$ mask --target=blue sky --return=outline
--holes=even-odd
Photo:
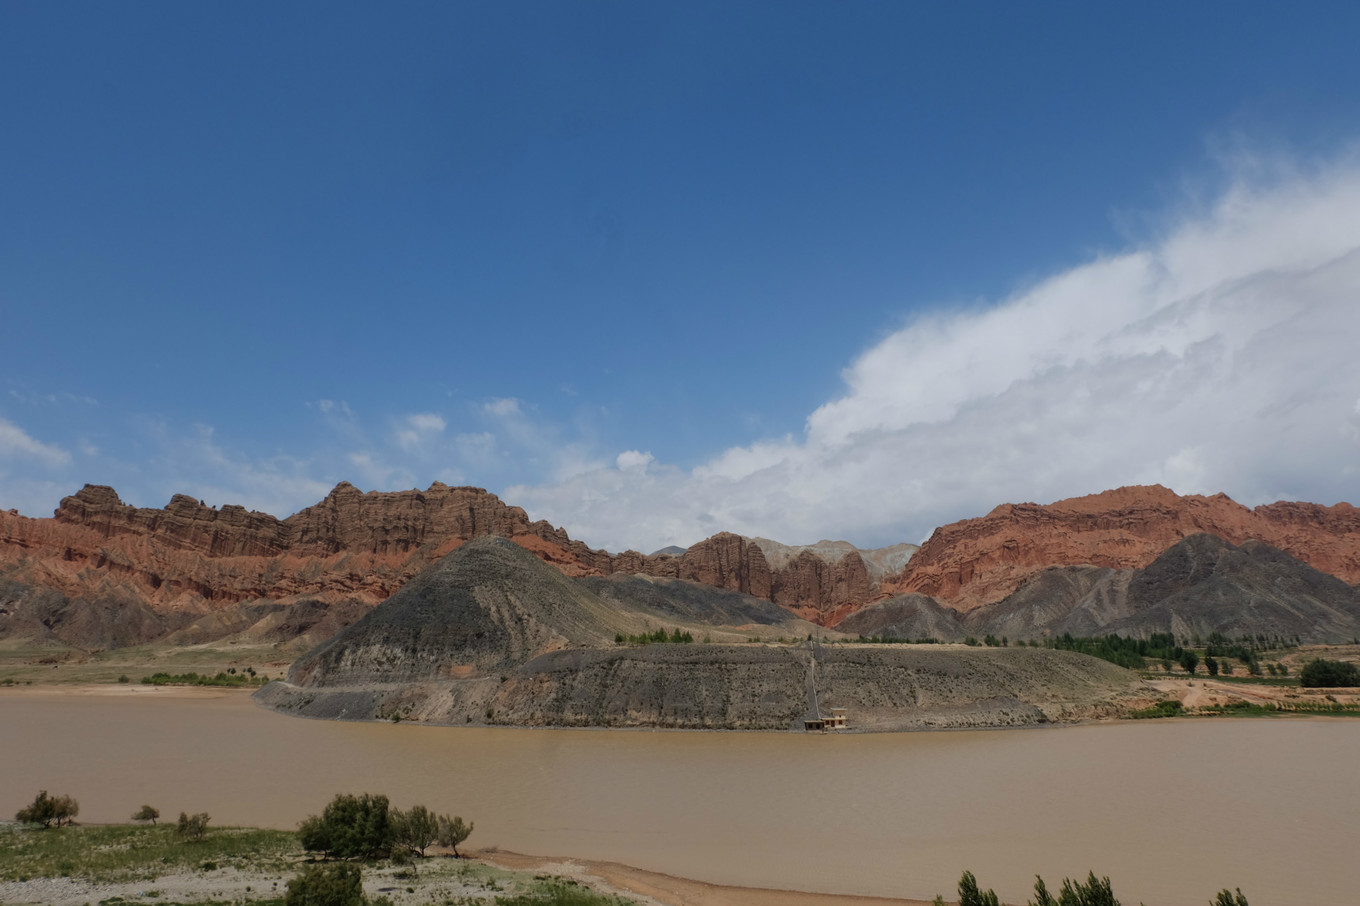
[[[1360,502],[1360,372],[1347,340],[1360,335],[1360,155],[1360,7],[1347,3],[1280,4],[538,3],[504,4],[0,3],[0,506],[42,516],[85,482],[113,484],[130,503],[159,507],[175,492],[288,516],[345,479],[368,491],[464,483],[488,488],[599,547],[651,549],[728,529],[796,543],[837,536],[865,545],[921,540],[933,527],[1010,501],[1047,500],[1145,481],[1257,503],[1282,498]]]

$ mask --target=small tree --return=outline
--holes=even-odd
[[[201,841],[205,836],[210,817],[207,813],[199,813],[191,815],[181,811],[178,821],[177,831],[179,835],[190,841]]]
[[[1058,906],[1121,906],[1113,896],[1110,878],[1097,879],[1094,872],[1090,872],[1086,883],[1074,882],[1065,878],[1058,900]]]
[[[366,901],[362,889],[362,877],[360,868],[356,865],[344,863],[309,866],[287,883],[285,906],[365,906]]]
[[[45,790],[41,790],[32,803],[16,812],[15,819],[19,823],[40,824],[48,827],[53,819],[55,808],[55,801]]]
[[[405,812],[392,810],[390,818],[393,829],[393,840],[424,857],[426,847],[437,841],[439,834],[439,818],[422,805],[417,805]]]
[[[1180,658],[1180,665],[1191,675],[1195,674],[1199,661],[1198,656],[1193,651],[1185,650]]]
[[[140,809],[131,816],[131,820],[139,822],[150,821],[154,826],[160,815],[159,811],[151,805],[143,805]]]
[[[1215,658],[1206,656],[1204,663],[1206,670],[1210,676],[1215,677],[1219,675],[1219,663]]]
[[[999,906],[999,899],[993,890],[981,891],[979,888],[975,878],[971,872],[965,870],[958,884],[959,906]]]
[[[79,812],[78,802],[70,795],[50,796],[46,790],[41,790],[30,805],[16,811],[15,820],[21,823],[40,824],[46,827],[54,823],[59,827],[64,823],[68,825],[72,823],[74,818]]]
[[[474,823],[465,823],[460,816],[451,817],[444,815],[438,819],[438,834],[437,841],[439,845],[451,848],[456,858],[459,856],[457,846],[468,838],[474,829]]]
[[[1210,906],[1248,906],[1248,901],[1242,893],[1239,887],[1236,890],[1235,896],[1225,888],[1221,890],[1213,901],[1211,901]]]
[[[79,812],[79,804],[74,798],[68,795],[63,795],[55,798],[53,815],[58,827],[64,823],[68,826],[73,823],[73,819]]]

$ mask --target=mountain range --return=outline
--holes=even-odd
[[[1313,641],[1348,641],[1360,633],[1360,509],[1285,501],[1249,509],[1224,496],[1181,496],[1159,486],[1124,488],[1047,504],[1004,504],[984,516],[939,527],[919,549],[908,542],[869,551],[838,540],[798,546],[722,532],[684,549],[670,548],[651,554],[595,550],[481,489],[434,484],[424,491],[363,492],[343,481],[322,501],[283,520],[236,506],[216,508],[178,494],[162,509],[126,505],[111,487],[88,485],[63,500],[50,519],[0,512],[0,642],[99,649],[146,643],[194,644],[234,637],[309,645],[325,641],[474,537],[507,538],[564,576],[603,583],[604,598],[666,594],[659,606],[713,612],[715,595],[735,596],[755,621],[788,618],[851,634],[951,639],[989,631],[1021,639],[1070,632],[1277,634]]]

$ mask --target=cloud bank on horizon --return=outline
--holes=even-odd
[[[80,436],[61,441],[14,418],[0,417],[0,504],[40,516],[83,481],[109,482],[140,505],[158,505],[175,491],[283,515],[317,502],[340,478],[377,491],[427,486],[431,481],[491,486],[505,500],[597,547],[648,551],[728,531],[802,544],[829,537],[868,546],[923,540],[937,525],[982,514],[1001,503],[1060,499],[1130,484],[1161,483],[1180,493],[1225,493],[1248,506],[1283,499],[1360,502],[1360,156],[1320,167],[1250,167],[1212,202],[1176,212],[1152,238],[1057,273],[1001,300],[933,310],[881,338],[845,368],[843,394],[811,410],[801,434],[763,439],[723,450],[690,468],[674,465],[665,449],[608,448],[584,426],[512,397],[466,401],[463,410],[363,414],[339,398],[308,402],[319,432],[313,448],[252,455],[208,424],[183,425],[136,414],[125,418],[142,454],[114,453]],[[78,433],[82,413],[100,410],[99,400],[28,397],[23,412],[65,404]]]
[[[841,537],[865,546],[922,540],[935,526],[983,513],[1003,502],[1050,501],[1125,485],[1160,483],[1182,494],[1224,492],[1249,506],[1281,499],[1355,502],[1360,483],[1360,162],[1239,179],[1210,206],[1182,214],[1151,241],[1059,273],[999,302],[920,317],[871,346],[844,371],[845,394],[810,413],[803,434],[732,447],[690,470],[669,465],[649,451],[624,450],[612,465],[590,468],[558,481],[506,487],[503,497],[598,547],[650,550],[674,543],[685,545],[722,530],[798,543]]]

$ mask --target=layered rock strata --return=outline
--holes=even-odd
[[[1328,507],[1309,503],[1281,502],[1249,509],[1223,495],[1182,497],[1159,485],[1147,487],[1127,487],[1049,504],[1002,504],[982,518],[965,520],[938,528],[899,574],[885,579],[880,590],[889,594],[918,593],[940,599],[963,612],[1005,598],[1031,577],[1051,566],[1084,564],[1115,569],[1145,567],[1173,545],[1192,534],[1208,533],[1239,545],[1249,540],[1262,541],[1350,584],[1360,583],[1360,511],[1346,502]]]
[[[343,481],[324,500],[283,520],[236,506],[213,507],[179,494],[163,509],[130,507],[111,487],[90,485],[63,499],[52,519],[31,519],[12,512],[0,513],[0,573],[77,598],[113,595],[145,602],[158,611],[202,613],[253,600],[358,600],[371,605],[385,599],[421,570],[471,538],[485,536],[507,537],[568,576],[606,576],[622,573],[691,581],[776,602],[818,623],[874,597],[876,587],[858,551],[834,549],[835,560],[824,560],[810,547],[772,569],[759,543],[731,533],[719,533],[677,554],[610,553],[588,547],[545,521],[531,521],[523,509],[508,505],[483,489],[434,484],[424,491],[363,492]]]
[[[342,603],[370,607],[390,596],[416,574],[473,537],[507,537],[568,577],[629,574],[697,583],[770,601],[810,621],[832,627],[871,603],[904,594],[924,595],[963,613],[1005,599],[1048,568],[1078,566],[1121,571],[1146,567],[1171,546],[1196,533],[1210,533],[1234,544],[1261,541],[1351,584],[1360,582],[1360,511],[1348,504],[1279,503],[1248,509],[1222,495],[1181,497],[1160,486],[1127,488],[1046,504],[1005,504],[985,516],[940,527],[920,550],[907,543],[870,551],[832,540],[798,547],[721,532],[682,551],[614,554],[594,549],[481,489],[434,484],[424,491],[363,492],[343,481],[320,502],[283,520],[236,506],[213,507],[178,494],[162,509],[126,505],[112,488],[90,485],[62,501],[53,518],[40,520],[0,511],[0,576],[31,588],[52,590],[76,602],[136,602],[167,619],[138,621],[148,631],[172,632],[187,625],[182,616],[222,612],[251,601]]]

